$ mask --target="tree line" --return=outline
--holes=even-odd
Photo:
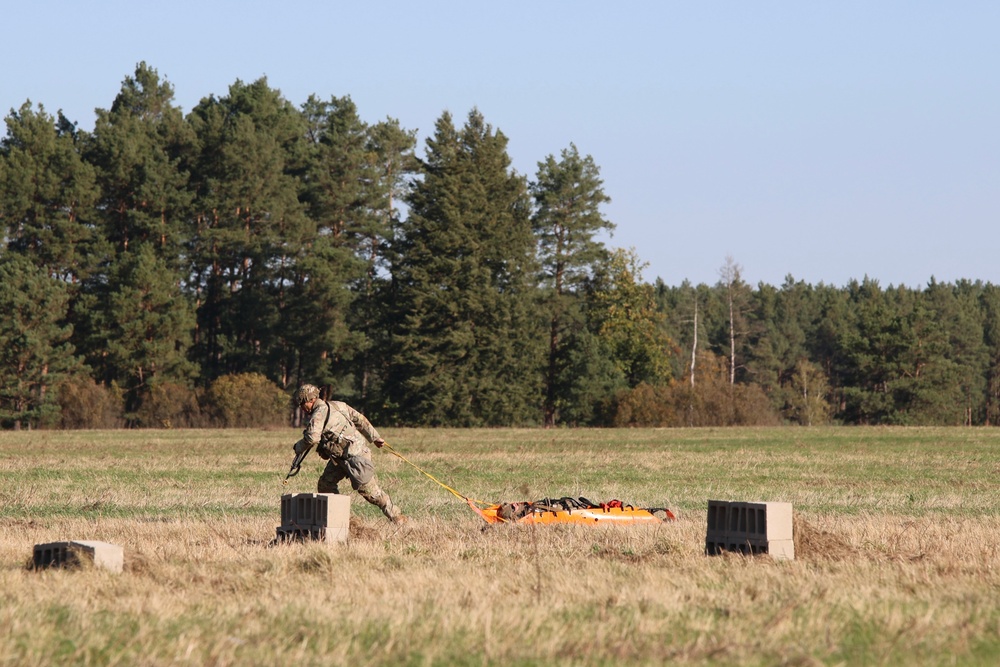
[[[185,116],[174,103],[172,86],[141,62],[89,132],[29,101],[9,114],[0,148],[0,308],[0,425],[4,428],[247,425],[295,420],[288,396],[301,382],[317,383],[384,424],[441,426],[574,425],[709,425],[795,423],[996,424],[1000,367],[1000,298],[994,285],[969,282],[883,289],[869,278],[840,288],[786,280],[780,287],[746,285],[738,264],[728,257],[715,285],[646,283],[636,251],[607,247],[601,240],[616,227],[602,212],[608,199],[596,162],[573,145],[540,160],[531,178],[512,170],[506,137],[473,108],[461,124],[443,112],[418,155],[416,133],[393,119],[364,123],[350,97],[316,97],[295,107],[263,79],[232,84],[224,96],[207,95]]]

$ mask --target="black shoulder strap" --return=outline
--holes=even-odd
[[[328,408],[326,419],[325,417],[323,428],[321,432],[321,437],[325,431],[329,421],[331,415],[332,409],[330,402],[324,401]]]

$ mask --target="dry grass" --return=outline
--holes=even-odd
[[[313,462],[288,488],[279,483],[290,460],[291,432],[225,432],[46,434],[0,434],[0,665],[73,664],[104,665],[453,665],[780,664],[993,665],[1000,657],[1000,500],[979,488],[996,472],[1000,451],[991,433],[899,431],[830,430],[808,442],[795,442],[803,430],[697,432],[399,431],[389,439],[411,461],[470,496],[510,501],[565,493],[679,507],[679,521],[654,528],[486,526],[459,501],[402,461],[378,452],[379,475],[413,519],[398,529],[354,495],[351,539],[346,545],[272,544],[281,493],[311,491],[319,467]],[[795,504],[796,561],[704,555],[706,499],[789,500]],[[126,571],[118,576],[97,569],[32,571],[27,568],[34,544],[67,539],[99,539],[124,547]],[[935,480],[961,477],[965,483],[949,492]],[[563,438],[571,439],[582,456],[566,458]],[[906,460],[884,460],[879,453],[908,451]],[[908,477],[885,474],[902,466]]]

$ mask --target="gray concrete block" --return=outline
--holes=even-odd
[[[725,542],[728,535],[729,507],[730,505],[729,501],[710,500],[708,502],[707,527],[707,533],[708,539],[714,542]]]
[[[777,559],[786,560],[794,559],[794,547],[792,534],[793,512],[791,502],[749,502],[708,500],[706,542],[706,555],[717,555],[724,551],[735,552],[749,555],[769,554]]]
[[[786,540],[771,540],[767,541],[767,552],[774,560],[794,560],[795,556],[794,542],[790,539]]]
[[[787,502],[767,502],[756,504],[763,508],[758,507],[759,517],[756,529],[756,534],[769,541],[784,540],[793,540],[793,511],[792,504]]]
[[[349,533],[350,513],[350,496],[338,494],[287,494],[281,497],[281,524],[277,529],[277,541],[298,540],[315,540],[327,542],[347,542]]]
[[[119,574],[123,571],[124,558],[122,546],[99,541],[78,540],[34,545],[33,562],[35,568],[60,567],[70,567],[79,566],[84,558],[97,567]]]

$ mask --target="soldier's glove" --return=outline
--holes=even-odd
[[[378,448],[382,448],[385,443],[385,440],[381,438],[378,438],[373,441],[373,444]]]
[[[324,460],[329,460],[331,457],[331,453],[326,443],[321,443],[317,447],[317,454]]]
[[[303,452],[309,450],[304,439],[301,439],[293,445],[293,449],[296,455],[301,455]]]

